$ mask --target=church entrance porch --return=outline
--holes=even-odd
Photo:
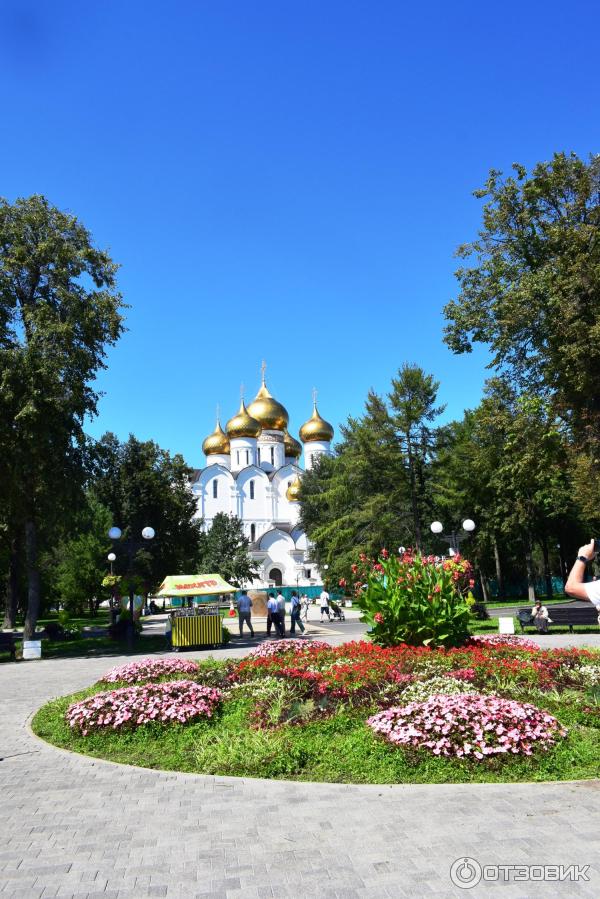
[[[283,585],[283,578],[282,573],[280,569],[274,566],[269,573],[268,579],[273,582],[275,586],[280,587]]]

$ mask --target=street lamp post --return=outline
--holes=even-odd
[[[134,586],[130,579],[129,592],[129,613],[130,619],[127,630],[127,641],[128,649],[132,650],[134,646],[135,629],[134,624]],[[132,537],[128,537],[124,542],[127,553],[128,563],[128,573],[132,578],[133,572],[133,560],[135,551],[141,544]],[[155,535],[154,528],[147,526],[142,529],[141,534],[143,541],[151,541]],[[122,535],[121,529],[113,525],[108,532],[108,536],[112,541],[116,541],[120,539]],[[116,554],[110,553],[108,557],[111,562],[111,574],[112,572],[112,564],[116,559]]]
[[[443,534],[444,527],[442,523],[438,521],[431,522],[430,529],[435,535],[441,536],[441,539],[449,543],[451,556],[460,552],[460,543],[469,537],[474,530],[476,526],[473,520],[467,518],[462,523],[462,531],[454,530],[447,534]]]

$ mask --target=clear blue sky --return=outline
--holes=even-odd
[[[435,2],[424,4],[314,0],[300,2],[41,2],[5,1],[0,12],[2,117],[0,193],[11,200],[37,192],[77,214],[119,263],[129,331],[110,354],[99,384],[105,395],[89,432],[97,436],[109,428],[124,439],[130,431],[183,454],[192,466],[202,465],[201,441],[213,427],[217,401],[226,419],[236,411],[241,381],[250,400],[259,386],[260,360],[267,359],[269,388],[288,408],[294,433],[311,412],[311,388],[318,387],[321,413],[336,426],[350,413],[359,414],[370,386],[383,393],[403,361],[417,362],[438,377],[449,417],[477,404],[485,376],[485,352],[454,358],[442,343],[442,307],[456,293],[454,249],[476,234],[482,204],[471,196],[492,167],[506,170],[514,160],[529,166],[557,151],[597,152],[600,135],[598,75],[600,16],[594,2]]]

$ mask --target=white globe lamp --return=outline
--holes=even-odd
[[[116,560],[116,556],[115,553],[112,552],[108,554],[107,558],[111,563],[115,561]]]
[[[108,537],[112,540],[116,540],[120,539],[122,533],[120,528],[113,526],[108,532]]]
[[[142,533],[142,537],[146,540],[151,540],[155,537],[155,532],[153,528],[149,526],[143,528]]]
[[[442,523],[438,521],[434,521],[430,526],[432,533],[437,534],[441,534],[443,531],[443,525]]]
[[[470,519],[465,519],[462,524],[463,529],[468,532],[473,532],[476,526],[474,521]]]

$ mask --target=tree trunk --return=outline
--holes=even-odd
[[[493,541],[496,574],[496,579],[498,587],[498,598],[504,598],[505,591],[499,549],[496,536],[494,534]]]
[[[19,604],[19,542],[16,536],[11,541],[9,559],[9,566],[7,582],[6,603],[3,624],[3,629],[15,629],[16,617]]]
[[[560,577],[563,584],[563,592],[567,577],[566,565],[563,553],[562,545],[562,541],[558,545],[559,556],[560,572]]]
[[[30,519],[25,524],[26,569],[28,584],[28,602],[23,635],[23,640],[30,640],[34,639],[39,612],[40,602],[40,575],[38,564],[37,530],[35,522]]]
[[[408,460],[411,501],[415,540],[415,544],[417,551],[421,552],[422,539],[416,485],[416,479],[414,467],[414,461],[410,439],[407,433],[407,456]]]
[[[483,597],[485,603],[490,603],[490,594],[488,581],[485,575],[481,569],[479,569],[479,574],[482,591]]]
[[[533,564],[532,551],[531,545],[529,542],[525,557],[527,574],[528,596],[530,602],[534,603],[536,599],[535,588],[535,576]]]
[[[547,537],[544,535],[541,541],[541,545],[543,557],[544,573],[544,577],[546,585],[546,599],[548,600],[552,598],[553,594],[552,579],[550,567]]]

